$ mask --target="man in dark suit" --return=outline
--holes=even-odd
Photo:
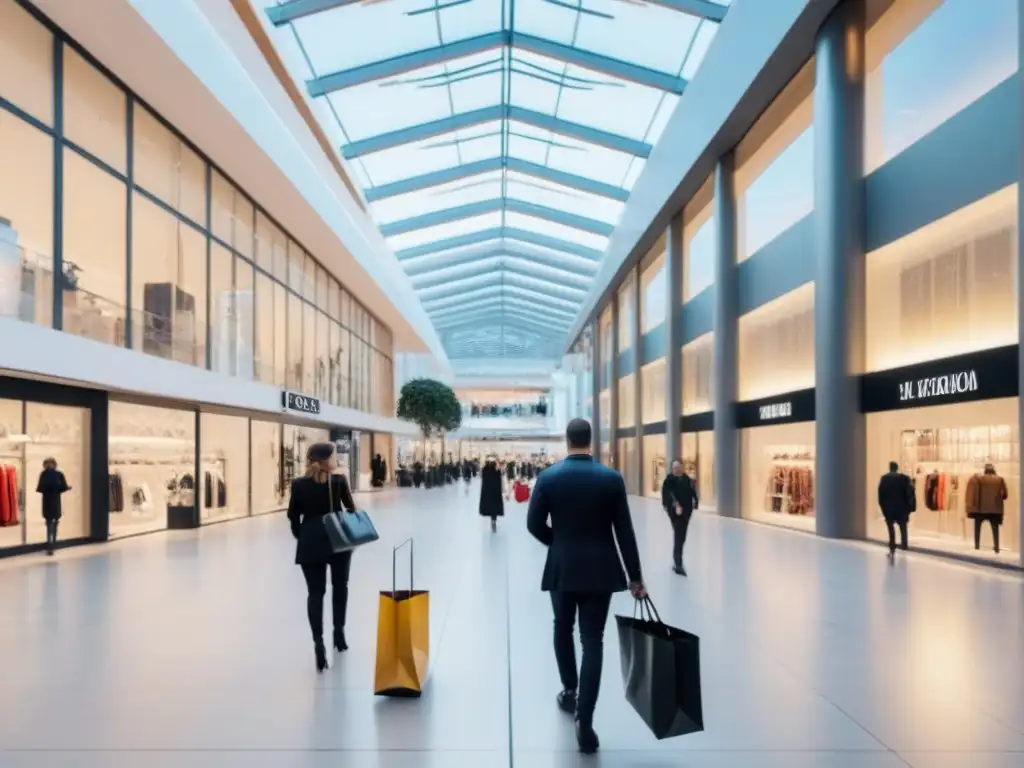
[[[907,527],[910,515],[916,510],[916,496],[913,484],[909,476],[899,472],[899,465],[895,462],[889,462],[889,472],[881,477],[878,488],[878,502],[888,529],[889,541],[889,561],[894,561],[896,548],[895,527],[898,526],[900,531],[900,549],[908,550],[908,536]]]
[[[683,576],[687,575],[683,565],[682,555],[692,514],[698,503],[698,497],[690,477],[685,473],[682,461],[678,458],[673,460],[671,474],[666,477],[662,486],[662,504],[669,516],[674,532],[673,552],[674,572]]]
[[[646,596],[637,544],[631,520],[624,481],[620,473],[597,463],[590,454],[591,426],[585,419],[572,419],[566,430],[568,454],[565,460],[546,469],[536,482],[526,519],[530,533],[549,548],[542,579],[542,590],[550,592],[554,613],[554,649],[563,688],[557,699],[560,709],[575,716],[576,735],[580,751],[591,754],[599,748],[598,738],[593,728],[593,716],[599,689],[603,658],[603,635],[613,593],[629,588],[636,598]],[[577,672],[573,632],[578,612],[583,656],[581,669]],[[623,574],[623,562],[630,581]]]

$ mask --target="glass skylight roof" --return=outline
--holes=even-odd
[[[419,292],[451,356],[554,356],[588,289],[631,189],[714,38],[728,0],[281,0],[265,10],[284,50],[295,51],[292,76],[306,83],[329,136],[342,138],[342,153],[387,241]]]

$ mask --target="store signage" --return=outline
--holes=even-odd
[[[978,380],[976,371],[971,370],[949,374],[906,381],[899,384],[899,398],[901,402],[929,399],[946,395],[955,395],[978,391]]]
[[[736,403],[736,423],[738,428],[748,428],[772,425],[815,421],[815,389],[805,389],[756,400]]]
[[[284,407],[288,410],[309,414],[318,415],[322,412],[319,399],[303,395],[295,392],[285,391],[283,394]]]
[[[1018,345],[1012,345],[865,375],[860,378],[861,411],[869,413],[944,404],[1013,397],[1019,396]]]
[[[792,417],[792,402],[788,401],[784,402],[759,406],[759,421],[772,421]]]

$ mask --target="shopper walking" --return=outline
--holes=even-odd
[[[682,556],[693,511],[697,508],[699,501],[692,479],[685,473],[682,461],[675,458],[672,463],[672,471],[663,482],[661,492],[663,505],[668,515],[673,528],[673,571],[682,576],[687,576]]]
[[[916,510],[916,496],[913,484],[909,476],[899,472],[898,462],[889,462],[889,472],[882,475],[878,487],[878,503],[888,530],[889,550],[889,560],[894,563],[896,547],[895,529],[899,527],[900,537],[900,548],[906,551],[908,547],[908,524],[910,515]]]
[[[42,514],[46,527],[46,535],[47,555],[53,556],[58,534],[59,522],[62,516],[62,495],[71,490],[63,473],[58,470],[55,458],[46,458],[43,463],[44,468],[40,474],[37,483],[37,492],[41,494],[42,506]]]
[[[288,514],[292,532],[297,541],[295,562],[300,565],[307,584],[307,614],[313,638],[317,671],[322,672],[329,667],[323,639],[323,603],[325,599],[328,567],[331,575],[334,648],[340,652],[348,649],[344,632],[348,598],[348,584],[352,555],[351,551],[335,554],[324,527],[323,516],[330,511],[356,510],[346,477],[334,473],[338,466],[334,445],[330,443],[317,443],[310,446],[307,452],[307,467],[305,475],[292,482]]]
[[[492,532],[496,531],[496,519],[504,514],[501,470],[498,468],[497,461],[490,456],[481,471],[481,488],[479,506],[479,515],[491,518],[491,528]]]
[[[559,709],[575,715],[576,739],[581,752],[592,753],[599,748],[599,739],[593,728],[593,716],[598,697],[603,660],[603,635],[613,593],[629,588],[637,599],[646,596],[637,544],[629,510],[625,486],[621,474],[597,463],[590,454],[591,426],[585,419],[572,419],[566,430],[568,457],[545,471],[536,481],[526,521],[530,534],[549,548],[540,587],[551,594],[554,617],[554,650],[563,689],[556,698]],[[577,672],[573,632],[578,613],[583,654],[582,665]],[[623,562],[630,582],[623,575]]]

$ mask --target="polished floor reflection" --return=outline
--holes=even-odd
[[[649,587],[664,619],[702,636],[706,733],[657,743],[622,699],[616,635],[609,624],[604,684],[596,718],[603,751],[593,758],[577,757],[570,724],[554,707],[557,679],[550,643],[550,604],[538,588],[544,551],[524,531],[525,506],[512,504],[495,535],[476,514],[476,499],[457,489],[390,491],[365,496],[383,540],[358,554],[353,565],[348,651],[325,676],[316,676],[304,612],[304,588],[285,519],[274,515],[186,532],[161,533],[84,550],[0,562],[0,692],[0,764],[7,768],[414,768],[565,768],[569,766],[727,768],[1006,768],[1024,765],[1024,603],[1020,578],[912,555],[890,566],[881,547],[828,541],[763,525],[699,515],[691,527],[686,580],[671,573],[667,520],[653,500],[633,500]],[[432,674],[422,700],[383,700],[372,695],[377,590],[391,586],[391,546],[412,535],[416,543],[416,587],[432,590]],[[631,612],[630,599],[617,596],[612,610]],[[407,564],[399,562],[398,579],[408,579]]]

